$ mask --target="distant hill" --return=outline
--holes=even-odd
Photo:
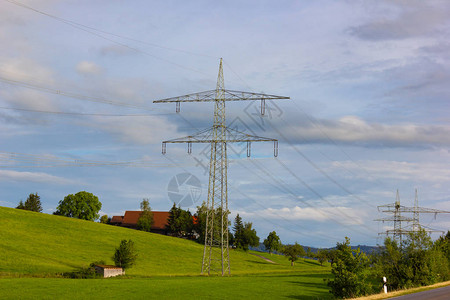
[[[359,245],[357,246],[351,246],[352,249],[356,249],[359,247],[361,251],[367,254],[370,254],[378,251],[380,249],[376,246],[369,246],[363,245]],[[265,250],[265,247],[263,243],[259,243],[261,244],[257,247],[250,247],[250,249],[255,251],[262,252],[267,252],[269,251]],[[321,248],[309,247],[310,248],[312,253],[317,253]],[[308,246],[303,246],[303,247],[306,253]],[[335,249],[335,247],[331,248],[322,248],[324,249],[328,250],[331,249]]]

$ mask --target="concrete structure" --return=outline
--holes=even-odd
[[[102,274],[104,278],[113,277],[126,274],[122,267],[118,267],[111,265],[95,265],[95,269],[98,274]]]

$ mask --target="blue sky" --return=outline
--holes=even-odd
[[[30,193],[39,193],[46,213],[51,213],[65,195],[84,190],[95,193],[103,204],[102,212],[110,216],[137,209],[142,198],[149,198],[153,210],[169,210],[168,184],[175,175],[188,172],[198,178],[202,184],[200,197],[189,207],[192,212],[206,198],[208,177],[203,166],[207,164],[207,145],[193,144],[193,153],[188,156],[185,145],[168,144],[166,156],[161,155],[161,141],[181,137],[212,125],[213,103],[183,103],[179,115],[172,104],[153,104],[152,100],[215,89],[220,57],[224,60],[225,88],[288,96],[292,99],[268,103],[268,113],[262,118],[257,115],[259,103],[227,102],[227,123],[256,135],[279,139],[279,157],[274,159],[272,144],[252,144],[252,159],[246,159],[243,145],[230,145],[228,177],[231,219],[238,213],[253,224],[262,240],[274,229],[285,243],[297,242],[312,246],[329,247],[349,236],[353,244],[374,245],[381,242],[378,233],[391,225],[372,221],[385,216],[378,212],[377,206],[394,202],[397,188],[403,205],[412,206],[417,187],[420,206],[450,211],[449,183],[450,179],[450,41],[450,4],[446,1],[184,1],[2,1],[0,5],[0,205],[14,207]],[[450,229],[450,215],[421,216],[422,224],[441,230]]]

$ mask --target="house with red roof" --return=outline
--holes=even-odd
[[[137,224],[140,217],[143,211],[126,211],[124,216],[113,216],[110,223],[113,225],[116,225],[129,228],[137,228]],[[153,215],[153,224],[151,228],[151,232],[163,234],[166,234],[166,225],[168,224],[168,220],[170,213],[168,212],[156,211],[152,211]]]

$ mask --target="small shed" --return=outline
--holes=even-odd
[[[104,278],[113,277],[126,274],[125,273],[125,272],[123,269],[123,268],[111,265],[95,265],[95,271],[100,274],[102,274]]]

